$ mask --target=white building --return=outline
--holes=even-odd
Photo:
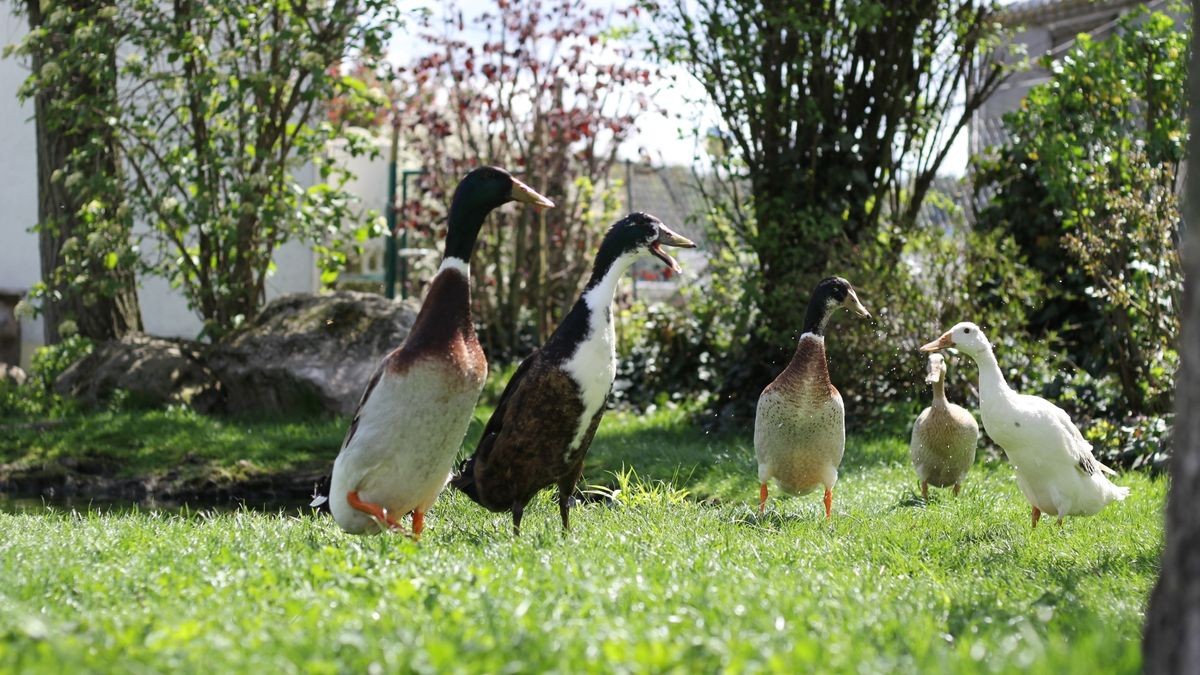
[[[21,103],[16,96],[19,87],[29,74],[27,64],[16,58],[0,59],[0,168],[0,273],[0,362],[16,363],[27,368],[33,351],[43,344],[43,328],[40,318],[15,320],[12,311],[14,305],[41,278],[38,235],[30,229],[37,223],[37,165],[33,102]],[[146,333],[162,336],[195,338],[201,328],[201,320],[187,305],[184,297],[159,277],[139,278],[139,299]],[[320,286],[314,251],[304,243],[291,242],[279,248],[275,254],[276,271],[267,283],[267,299],[286,293],[316,291]],[[382,210],[386,195],[386,167],[382,160],[355,159],[350,167],[360,177],[350,188],[367,207]],[[17,43],[26,33],[28,25],[24,17],[13,15],[11,3],[0,9],[0,45]],[[310,182],[314,179],[311,166],[306,168],[301,182]]]

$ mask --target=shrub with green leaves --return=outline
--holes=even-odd
[[[91,61],[116,55],[114,67],[101,73],[116,83],[99,93],[58,99],[43,112],[54,128],[68,128],[80,118],[102,124],[107,142],[81,146],[69,172],[54,179],[96,195],[84,208],[66,261],[103,262],[104,268],[136,267],[166,279],[204,320],[206,333],[218,338],[254,315],[261,305],[276,250],[290,240],[304,241],[315,247],[328,279],[346,259],[347,250],[376,226],[375,219],[363,217],[346,187],[352,175],[330,155],[333,147],[352,156],[376,150],[366,135],[353,133],[325,113],[335,98],[342,105],[382,103],[361,81],[341,71],[340,64],[352,57],[368,65],[378,65],[401,15],[397,5],[384,1],[309,3],[233,0],[164,3],[153,0],[131,0],[96,9],[54,2],[42,30],[32,32],[16,50],[22,54],[44,53],[47,34],[70,34],[71,40],[53,44],[54,58],[32,73],[22,89],[27,97],[60,90]],[[108,183],[98,184],[88,167],[100,158],[119,163]],[[146,234],[133,238],[129,225],[135,219],[148,226]],[[315,179],[302,178],[310,167]]]
[[[71,411],[71,402],[57,395],[52,388],[57,377],[71,365],[91,353],[94,347],[94,341],[69,331],[59,343],[39,348],[33,355],[28,379],[20,385],[8,380],[0,381],[0,418],[9,417],[18,418],[59,417]]]
[[[991,198],[978,217],[982,229],[1010,233],[1045,284],[1044,302],[1030,313],[1030,332],[1057,332],[1064,355],[1097,378],[1114,377],[1119,385],[1115,414],[1162,414],[1169,411],[1177,353],[1179,297],[1182,281],[1178,254],[1179,210],[1174,190],[1186,138],[1186,58],[1190,38],[1186,18],[1178,22],[1169,14],[1138,9],[1121,18],[1113,34],[1102,41],[1083,34],[1060,60],[1045,59],[1051,81],[1032,89],[1021,108],[1004,118],[1010,139],[979,167],[976,189]]]

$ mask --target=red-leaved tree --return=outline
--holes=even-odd
[[[599,10],[580,0],[514,2],[497,0],[494,10],[469,19],[452,3],[439,18],[427,22],[417,38],[423,46],[413,64],[399,69],[393,88],[404,149],[425,167],[418,196],[405,205],[401,227],[409,228],[410,241],[436,247],[444,233],[444,210],[458,178],[474,167],[486,164],[502,166],[557,203],[557,208],[540,213],[527,208],[494,213],[482,232],[473,267],[475,310],[482,325],[484,346],[493,357],[510,358],[522,354],[532,340],[542,341],[574,298],[586,277],[599,237],[617,209],[615,180],[609,179],[619,145],[631,135],[638,115],[648,110],[655,72],[637,62],[629,37],[638,9]],[[424,280],[421,274],[409,278],[415,289]]]

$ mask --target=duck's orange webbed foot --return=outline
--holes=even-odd
[[[831,515],[833,494],[831,488],[827,487],[824,494],[825,516],[827,520],[831,519]]]
[[[412,538],[414,541],[418,541],[423,530],[424,526],[424,519],[425,513],[420,510],[414,510],[412,514]]]
[[[389,514],[385,508],[375,503],[363,501],[359,496],[357,491],[351,491],[347,493],[347,502],[351,507],[368,515],[385,525],[389,530],[396,531],[400,529],[400,524]]]
[[[768,486],[766,482],[760,483],[760,500],[758,512],[761,516],[764,512],[768,494]]]

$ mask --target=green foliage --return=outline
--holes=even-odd
[[[302,3],[233,1],[167,5],[149,0],[138,0],[125,7],[125,41],[131,52],[122,62],[122,75],[144,94],[127,100],[118,121],[124,154],[139,189],[131,192],[136,212],[153,225],[160,254],[150,266],[180,289],[205,320],[208,333],[220,336],[251,316],[262,302],[272,255],[279,245],[294,238],[316,244],[326,260],[345,262],[342,247],[354,242],[353,229],[373,225],[360,220],[344,187],[351,175],[329,156],[330,141],[339,139],[345,152],[355,155],[374,150],[365,136],[346,133],[321,116],[327,100],[365,95],[357,80],[339,72],[338,64],[352,54],[365,59],[378,59],[399,18],[392,2],[335,3],[319,12]],[[311,163],[318,179],[307,187],[299,178],[301,168]]]
[[[1157,576],[1166,481],[1138,474],[1119,478],[1133,494],[1094,517],[1070,519],[1064,528],[1028,527],[1028,509],[1006,465],[980,461],[957,499],[939,491],[927,505],[917,498],[904,438],[850,439],[831,523],[823,521],[819,497],[773,497],[764,518],[752,513],[758,489],[748,438],[704,435],[678,413],[664,412],[648,418],[613,414],[602,424],[585,479],[596,486],[572,515],[572,533],[561,535],[552,492],[543,493],[527,510],[523,535],[514,541],[506,515],[489,513],[450,491],[431,510],[419,545],[398,536],[360,537],[342,534],[326,514],[187,511],[174,515],[141,511],[0,513],[5,612],[0,613],[0,670],[31,673],[104,671],[354,672],[614,672],[1009,672],[1137,672],[1144,605]]]
[[[999,233],[976,233],[959,224],[948,232],[936,227],[919,228],[900,240],[883,236],[842,262],[844,270],[875,319],[867,322],[842,311],[834,317],[826,333],[831,376],[846,402],[848,424],[852,427],[885,427],[908,424],[928,402],[928,388],[923,382],[927,358],[916,350],[958,322],[968,320],[978,323],[997,347],[998,358],[1016,387],[1027,386],[1032,373],[1014,363],[1014,358],[1039,364],[1038,368],[1056,368],[1059,364],[1038,341],[1031,340],[1025,329],[1028,300],[1041,292],[1040,280],[1026,267],[1010,237]],[[975,402],[974,390],[977,374],[968,359],[952,359],[947,394],[965,405]],[[889,264],[895,249],[899,247],[901,264]]]
[[[376,64],[399,20],[399,9],[386,1],[338,2],[313,8],[306,3],[226,1],[161,3],[151,0],[120,1],[95,14],[58,4],[46,17],[48,26],[73,25],[74,40],[59,47],[55,61],[46,64],[25,83],[27,96],[56,88],[82,65],[107,55],[118,54],[112,66],[121,85],[119,98],[80,97],[46,111],[53,125],[67,125],[83,111],[101,116],[111,146],[103,149],[118,156],[124,182],[90,185],[100,178],[78,168],[60,179],[68,186],[97,196],[84,207],[84,235],[67,244],[68,255],[117,267],[143,266],[176,286],[205,321],[207,334],[219,337],[253,315],[263,300],[273,252],[290,239],[313,243],[327,266],[340,265],[360,230],[376,226],[373,220],[361,216],[345,186],[351,176],[330,154],[335,139],[341,152],[353,155],[375,151],[365,136],[351,133],[323,116],[328,101],[368,97],[360,81],[340,72],[339,65],[350,56]],[[140,243],[129,239],[130,217],[146,221],[151,231]],[[42,32],[34,31],[20,48],[24,53],[36,48]],[[300,178],[307,165],[317,174],[311,185]],[[108,215],[119,204],[118,218]]]
[[[58,344],[42,347],[37,350],[32,357],[30,374],[32,378],[38,380],[44,388],[50,389],[57,378],[71,365],[91,353],[94,347],[93,341],[78,335],[70,335]]]
[[[1190,36],[1170,15],[1140,9],[1123,16],[1112,36],[1100,42],[1085,35],[1058,61],[1045,60],[1052,80],[1031,90],[1021,109],[1005,117],[1010,140],[980,167],[977,189],[993,195],[978,219],[982,228],[1011,232],[1046,285],[1045,303],[1030,316],[1031,331],[1057,330],[1068,358],[1100,378],[1114,373],[1119,383],[1118,413],[1161,414],[1169,410],[1177,357],[1173,346],[1178,334],[1179,295],[1182,283],[1177,247],[1180,217],[1173,189],[1186,138],[1185,96],[1186,58]]]
[[[1093,450],[1097,458],[1111,466],[1121,466],[1136,469],[1147,469],[1157,472],[1165,471],[1171,454],[1174,414],[1160,416],[1143,416],[1126,419],[1119,425],[1104,419],[1097,420],[1085,433],[1087,440],[1093,444]]]
[[[714,339],[712,322],[687,306],[679,307],[664,303],[648,305],[640,302],[620,309],[617,319],[618,333],[618,355],[616,380],[611,397],[614,402],[631,404],[639,407],[670,402],[691,406],[698,402],[704,403],[715,385],[718,363],[723,351]]]
[[[43,276],[30,291],[30,307],[43,312],[48,341],[57,342],[59,324],[70,321],[85,336],[103,340],[141,329],[134,272],[139,251],[133,239],[131,211],[126,203],[111,115],[117,107],[118,89],[116,10],[114,3],[100,0],[66,3],[48,3],[31,1],[14,3],[27,16],[31,29],[17,44],[5,46],[5,56],[16,54],[28,59],[30,74],[18,91],[18,99],[33,103],[37,141],[38,240]]]
[[[754,344],[721,380],[727,402],[743,412],[789,353],[804,316],[804,305],[796,299],[824,277],[847,271],[829,264],[857,254],[885,230],[909,232],[951,143],[974,111],[1001,81],[1004,69],[990,57],[998,34],[993,3],[967,0],[915,3],[826,1],[780,5],[753,0],[646,2],[658,14],[660,30],[651,36],[658,58],[680,67],[701,85],[723,120],[708,149],[718,188],[707,193],[709,205],[728,224],[722,242],[755,258],[744,276],[748,286],[741,299],[754,304],[753,321],[745,334]],[[953,96],[967,80],[972,84],[964,101]],[[897,251],[883,265],[897,265]]]
[[[74,411],[71,402],[57,395],[52,388],[57,377],[71,365],[91,353],[94,346],[93,341],[80,335],[67,332],[61,342],[39,348],[33,355],[28,379],[21,386],[9,381],[0,381],[0,418],[59,418]]]

